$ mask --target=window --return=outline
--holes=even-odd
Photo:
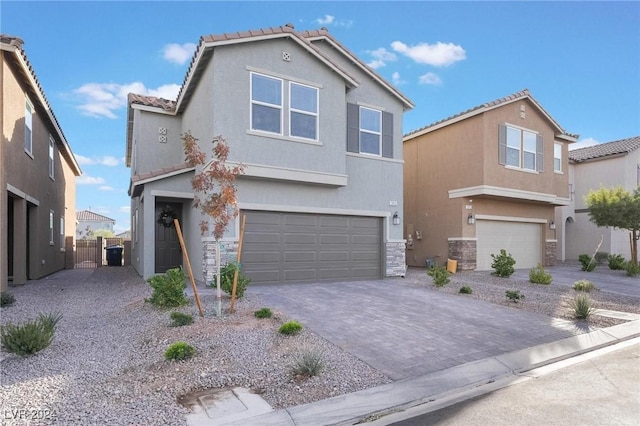
[[[50,234],[50,245],[54,245],[54,212],[55,211],[51,210],[49,219],[50,231],[49,236]]]
[[[132,222],[132,227],[133,241],[132,246],[135,247],[137,243],[138,239],[138,210],[136,207],[134,214]]]
[[[314,140],[318,139],[317,135],[318,121],[318,89],[313,87],[303,85],[291,82],[290,85],[290,136]]]
[[[282,134],[281,127],[282,129],[282,80],[255,73],[251,73],[251,129],[279,134]]]
[[[54,180],[54,154],[55,146],[53,138],[50,134],[49,137],[49,177]]]
[[[64,217],[61,217],[60,220],[60,246],[61,248],[65,248],[65,226]]]
[[[347,151],[357,153],[379,156],[389,158],[393,158],[393,115],[388,112],[375,109],[354,104],[347,104]]]
[[[32,122],[33,108],[27,99],[25,105],[25,142],[24,147],[26,152],[30,155],[32,155]]]
[[[543,169],[543,140],[542,136],[534,132],[507,125],[500,125],[499,136],[499,162],[504,165],[521,169],[541,172]]]
[[[558,143],[554,143],[554,171],[557,172],[562,173],[562,144]]]

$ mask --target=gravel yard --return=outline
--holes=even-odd
[[[219,318],[211,313],[216,302],[211,295],[202,298],[207,314],[203,320],[198,317],[195,304],[179,310],[194,314],[195,324],[183,327],[169,328],[169,311],[159,311],[143,301],[151,295],[151,288],[129,267],[80,271],[67,271],[9,290],[17,298],[15,303],[0,310],[2,324],[9,322],[17,323],[36,318],[39,313],[59,312],[63,314],[51,346],[35,355],[24,359],[2,351],[0,397],[4,424],[47,424],[57,422],[65,424],[185,424],[184,416],[188,411],[176,402],[177,397],[191,391],[214,387],[247,387],[258,393],[275,408],[289,407],[388,383],[390,379],[307,329],[295,336],[282,336],[276,330],[287,317],[278,311],[272,319],[257,320],[252,313],[263,306],[250,287],[237,305],[237,313]],[[442,288],[435,288],[424,271],[411,269],[405,280],[397,279],[394,283],[424,286],[424,290],[451,293],[451,297],[471,297],[517,309],[522,309],[558,318],[572,319],[568,304],[575,292],[570,287],[557,285],[541,286],[521,280],[501,279],[486,273],[463,273],[454,275],[450,284]],[[306,379],[295,377],[289,369],[294,356],[309,347],[321,348],[326,367],[319,376]],[[639,299],[595,291],[591,293],[597,308],[640,313]],[[168,345],[182,339],[196,347],[197,353],[193,359],[183,362],[166,362],[162,356]],[[520,289],[527,297],[518,304],[506,300],[505,289]],[[605,327],[621,321],[595,316],[589,323],[591,327]],[[24,410],[38,421],[31,422],[14,419],[16,410]],[[473,288],[472,295],[458,295],[458,289],[467,284]]]

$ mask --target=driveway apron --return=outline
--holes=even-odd
[[[265,306],[282,311],[288,318],[297,320],[332,343],[347,351],[395,380],[406,379],[489,357],[573,336],[577,332],[570,321],[559,321],[546,316],[530,313],[460,296],[438,293],[399,279],[387,279],[382,281],[367,281],[332,283],[265,285],[252,286],[250,290],[264,298]]]

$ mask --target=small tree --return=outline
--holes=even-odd
[[[236,218],[239,214],[237,203],[235,180],[238,175],[244,173],[244,165],[240,164],[232,167],[226,165],[230,149],[223,136],[214,136],[212,152],[213,156],[210,162],[206,162],[208,156],[199,148],[198,141],[188,130],[182,137],[186,163],[192,167],[196,167],[196,172],[191,182],[196,195],[194,199],[194,208],[199,208],[202,213],[212,218],[214,226],[211,232],[216,241],[216,254],[217,264],[216,279],[219,304],[218,305],[218,315],[221,314],[220,302],[221,298],[220,277],[220,241],[230,221]],[[208,221],[201,221],[200,226],[202,236],[209,232],[209,225]],[[202,198],[197,194],[202,194]]]
[[[621,186],[611,188],[601,188],[595,191],[590,191],[585,197],[585,202],[589,212],[590,221],[594,223],[599,227],[605,227],[609,226],[630,231],[630,237],[631,261],[638,266],[638,250],[637,245],[640,238],[640,186],[636,188],[633,192],[625,191]]]

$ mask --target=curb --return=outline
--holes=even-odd
[[[443,405],[446,400],[454,402],[469,398],[476,388],[485,387],[483,393],[503,387],[523,379],[517,375],[528,371],[640,336],[640,320],[636,320],[552,342],[464,364],[429,374],[307,404],[292,407],[245,419],[240,422],[222,423],[227,426],[248,424],[271,425],[313,425],[351,425],[372,422],[387,415],[398,413],[423,404],[430,403]]]

